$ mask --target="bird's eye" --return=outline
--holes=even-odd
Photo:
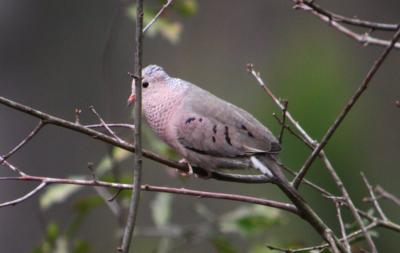
[[[142,85],[143,88],[147,88],[149,85],[149,83],[147,82],[143,82]]]

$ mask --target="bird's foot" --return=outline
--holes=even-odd
[[[181,175],[184,176],[192,176],[194,174],[193,169],[190,163],[184,158],[180,160],[179,161],[180,164],[184,164],[188,166],[188,172],[181,172]]]

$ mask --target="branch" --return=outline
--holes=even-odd
[[[151,28],[151,27],[161,15],[166,9],[168,6],[172,4],[173,0],[167,0],[167,1],[158,12],[154,17],[146,26],[143,30],[143,34],[144,33],[149,29]]]
[[[304,252],[308,252],[327,249],[327,248],[331,246],[327,243],[325,243],[319,245],[295,249],[288,249],[277,247],[271,245],[267,245],[268,248],[274,250],[282,252],[291,253]],[[358,230],[350,234],[345,238],[341,238],[340,241],[349,240],[347,241],[351,242],[359,238],[362,234],[362,230]],[[369,224],[365,229],[370,230],[374,228],[379,226],[380,224],[376,222]]]
[[[253,204],[267,206],[290,212],[296,215],[300,215],[298,209],[292,204],[271,200],[236,194],[231,194],[215,192],[201,191],[182,188],[176,188],[160,186],[148,185],[141,185],[141,190],[152,192],[161,192],[184,195],[192,196],[200,198],[221,199]],[[26,175],[27,176],[13,177],[0,177],[0,181],[31,181],[45,183],[45,187],[54,184],[69,184],[86,186],[111,188],[121,190],[132,190],[133,186],[130,184],[117,183],[98,180],[70,179],[34,176]]]
[[[366,28],[375,30],[388,31],[396,31],[398,28],[398,24],[394,24],[375,22],[353,18],[346,17],[332,12],[328,10],[324,9],[317,5],[312,1],[297,1],[307,6],[321,14],[322,14],[328,17],[332,20],[338,22],[354,26]]]
[[[340,24],[339,22],[347,23],[340,19],[338,20],[328,12],[308,1],[304,0],[291,0],[295,3],[294,8],[299,9],[306,11],[310,11],[311,13],[319,18],[340,32],[364,45],[368,45],[370,44],[388,47],[391,43],[391,41],[381,39],[370,36],[368,33],[362,34],[357,33]],[[361,26],[368,24],[368,21],[359,21],[347,19],[343,19],[354,25],[358,22],[358,26]],[[394,28],[390,25],[391,30],[398,30],[399,26],[398,24],[392,24],[397,28],[391,29]],[[376,25],[382,27],[388,24],[381,24],[382,26],[378,25],[378,23],[369,23],[369,25]],[[400,47],[400,43],[395,43],[393,47],[398,49]]]
[[[313,162],[318,155],[328,142],[343,121],[358,100],[368,87],[368,85],[387,57],[400,37],[400,26],[392,40],[389,47],[386,48],[372,66],[361,84],[342,111],[338,116],[334,122],[330,127],[324,136],[319,144],[305,162],[300,171],[298,175],[293,182],[293,185],[298,188],[302,180]]]
[[[41,119],[38,124],[23,140],[16,146],[10,151],[6,154],[2,156],[3,160],[5,161],[25,145],[37,134],[38,134],[44,125],[43,121]]]
[[[341,204],[342,200],[334,200],[337,216],[339,223],[341,234],[343,239],[343,243],[345,247],[347,253],[351,253],[351,249],[350,244],[347,238],[345,225],[343,219],[341,212]]]
[[[91,128],[103,127],[100,125],[91,125],[85,126],[78,123],[65,120],[40,111],[28,106],[16,102],[0,96],[0,103],[6,106],[30,115],[43,121],[44,124],[51,124],[77,132],[128,151],[134,153],[136,149],[133,145],[125,143],[120,143],[116,139],[101,132],[97,131]],[[210,178],[223,181],[246,183],[267,183],[271,181],[263,175],[245,175],[226,173],[212,172]],[[188,172],[189,170],[188,166],[184,164],[164,158],[159,155],[147,150],[143,149],[142,148],[143,156],[157,162],[165,165],[168,167],[177,169],[183,172]],[[194,172],[202,176],[206,176],[207,174],[206,170],[198,167],[194,167]]]
[[[95,109],[94,106],[90,106],[89,109],[94,113],[101,123],[102,126],[107,130],[109,134],[117,140],[122,143],[126,142],[125,141],[119,138],[106,123],[103,119],[98,113]]]
[[[0,203],[0,208],[3,207],[9,206],[13,206],[18,204],[28,199],[36,194],[41,190],[47,186],[47,183],[44,179],[40,184],[31,191],[26,194],[23,196],[14,200],[2,203]]]
[[[135,76],[134,80],[135,86],[135,93],[136,97],[134,105],[135,107],[134,115],[135,123],[134,135],[135,139],[135,149],[133,175],[133,180],[134,186],[130,202],[127,220],[121,244],[118,250],[123,253],[128,253],[132,239],[133,234],[140,201],[140,197],[142,170],[142,147],[141,124],[142,102],[142,68],[143,28],[143,0],[136,0],[136,19],[135,40],[136,44],[134,62]]]
[[[378,185],[375,190],[378,193],[383,197],[394,202],[396,205],[400,206],[400,199],[394,195],[390,193],[385,190],[380,186]]]
[[[130,130],[134,130],[135,128],[136,127],[132,124],[120,123],[110,123],[105,125],[110,128],[125,128]],[[90,128],[102,128],[106,127],[102,124],[91,124],[89,125],[85,125],[85,127]]]
[[[380,216],[384,221],[387,221],[388,219],[380,206],[378,202],[373,189],[369,182],[364,173],[361,172],[361,176],[367,188],[370,195],[370,196],[375,208]]]

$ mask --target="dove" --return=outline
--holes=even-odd
[[[248,112],[187,81],[169,76],[162,67],[155,65],[149,65],[142,70],[142,107],[144,118],[154,133],[162,140],[178,152],[190,166],[198,166],[210,172],[222,169],[238,169],[253,168],[259,170],[268,178],[287,182],[277,161],[277,155],[281,149],[279,142],[269,129],[262,124]],[[132,104],[135,99],[135,93],[134,88],[127,102]]]

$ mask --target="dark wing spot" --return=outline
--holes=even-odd
[[[269,152],[274,153],[279,153],[277,152],[281,151],[281,147],[279,143],[275,142],[271,142],[271,147]]]
[[[241,126],[241,130],[242,129],[247,132],[248,136],[254,138],[254,135],[248,130],[246,126],[242,124]]]
[[[215,136],[212,136],[212,140],[214,144],[216,141],[216,140]]]
[[[214,135],[215,134],[217,133],[217,125],[214,125],[213,128]]]
[[[199,118],[199,122],[202,122],[204,120],[201,118]]]
[[[231,140],[229,134],[229,130],[228,126],[225,126],[225,130],[224,133],[226,142],[230,145],[232,145]]]
[[[185,124],[188,124],[196,119],[195,117],[190,117],[186,120]]]

